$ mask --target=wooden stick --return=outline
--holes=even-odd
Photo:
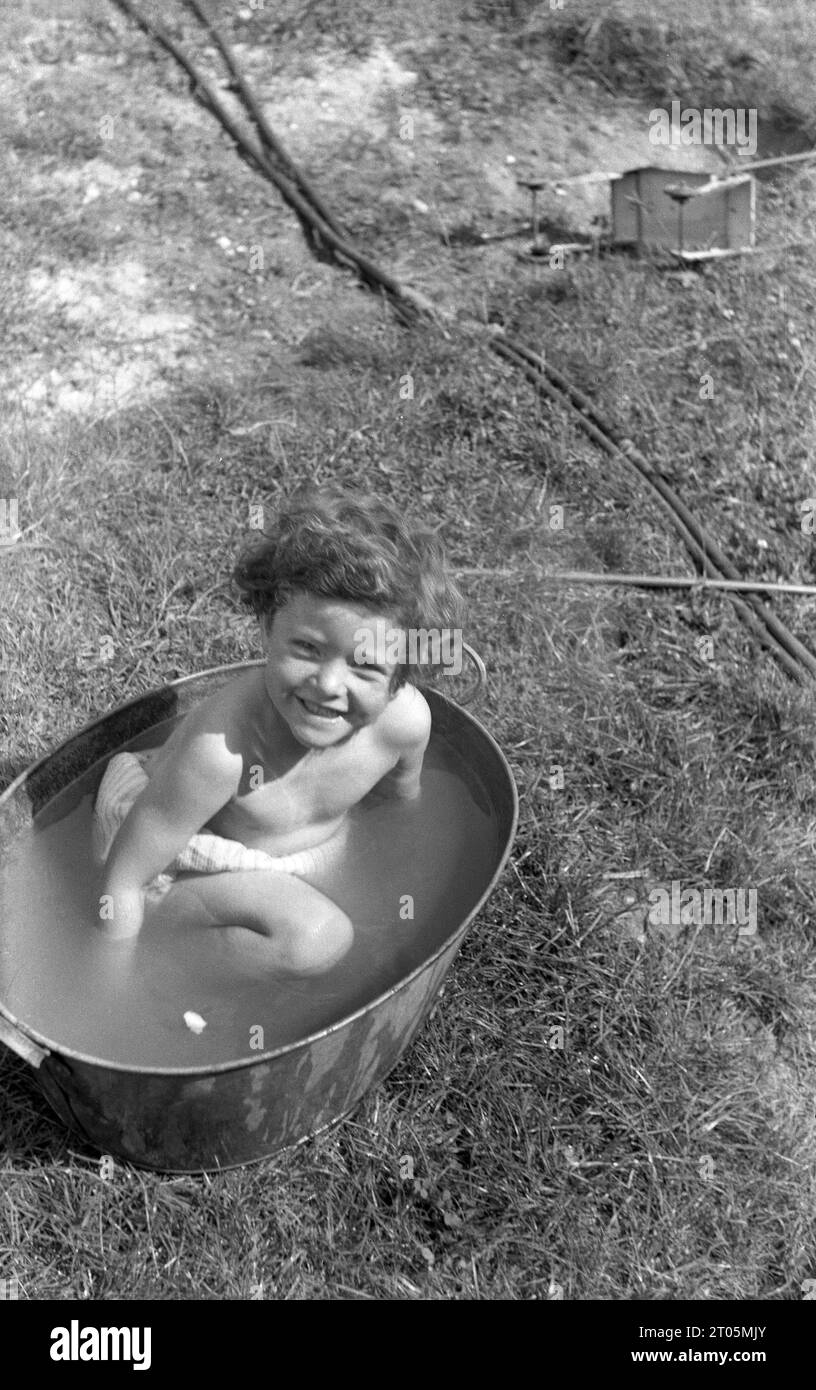
[[[751,592],[784,593],[801,596],[816,597],[816,585],[754,580],[732,580],[698,576],[636,574],[615,572],[560,571],[546,572],[535,566],[521,566],[516,568],[500,567],[455,567],[448,571],[455,576],[486,576],[527,580],[532,573],[536,579],[546,583],[580,584],[672,589],[700,589]]]
[[[727,178],[757,169],[803,161],[808,161],[816,158],[816,148],[803,152],[769,158],[743,165],[735,163],[729,166],[729,173],[723,177]]]
[[[601,573],[578,571],[560,571],[552,573],[542,573],[539,577],[545,582],[573,584],[626,585],[647,588],[727,590],[750,592],[785,593],[816,597],[816,585],[799,584],[753,580],[735,580],[693,576],[677,576],[617,573],[613,572]]]

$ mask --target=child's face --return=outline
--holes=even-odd
[[[360,633],[384,615],[373,615],[369,609],[344,600],[325,598],[299,591],[270,619],[262,620],[261,628],[267,660],[265,678],[267,694],[297,741],[305,747],[322,748],[339,742],[356,730],[377,720],[392,698],[391,679],[396,668],[393,663],[373,664],[361,648]]]

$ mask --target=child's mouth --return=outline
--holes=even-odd
[[[346,712],[329,707],[313,703],[301,697],[297,696],[297,700],[308,713],[314,717],[320,718],[328,721],[332,721],[340,718]]]

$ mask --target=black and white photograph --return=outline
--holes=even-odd
[[[7,0],[0,12],[0,1300],[6,1329],[39,1306],[36,1364],[49,1376],[73,1362],[168,1374],[170,1305],[202,1304],[267,1338],[256,1302],[551,1302],[535,1330],[569,1329],[606,1374],[644,1362],[782,1367],[781,1306],[816,1301],[816,5],[803,0]],[[791,1307],[786,1354],[808,1319]]]

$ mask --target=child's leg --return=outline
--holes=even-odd
[[[167,925],[195,920],[210,926],[243,927],[268,938],[267,962],[282,972],[304,975],[321,973],[329,969],[345,955],[352,944],[353,930],[350,920],[332,901],[316,888],[289,874],[256,870],[207,874],[176,881],[162,898],[157,910]]]

